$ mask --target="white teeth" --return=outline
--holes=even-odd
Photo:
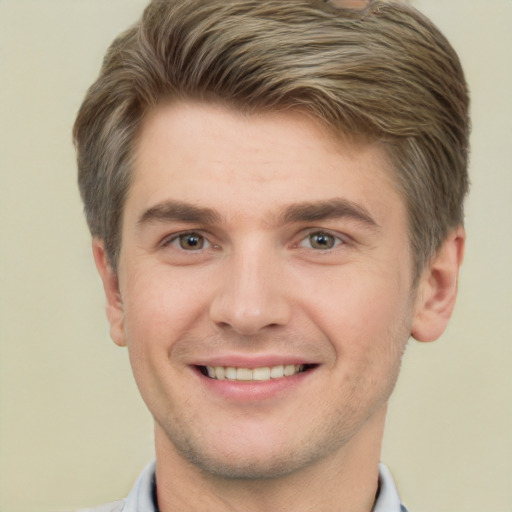
[[[290,376],[295,374],[296,372],[295,365],[286,365],[284,368],[284,375],[286,376]]]
[[[247,368],[224,367],[220,366],[216,367],[206,366],[206,370],[209,377],[213,379],[220,380],[255,381],[267,381],[271,379],[275,379],[292,376],[304,370],[304,365],[280,365],[272,367],[260,367],[251,369]]]
[[[215,378],[221,380],[225,379],[225,368],[223,367],[215,367]]]
[[[236,372],[236,380],[240,380],[247,381],[252,380],[253,372],[252,370],[245,368],[238,368]]]
[[[236,368],[232,367],[229,367],[225,368],[225,378],[231,380],[236,380],[237,374]]]
[[[270,368],[266,367],[262,367],[264,368],[257,368],[253,369],[252,374],[252,375],[253,380],[262,381],[270,380],[271,374]]]
[[[280,366],[276,366],[271,368],[270,370],[270,374],[271,378],[282,378],[284,375],[284,368],[281,364]]]

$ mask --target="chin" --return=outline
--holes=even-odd
[[[340,439],[335,439],[331,436],[324,436],[315,440],[313,436],[309,436],[305,439],[301,438],[291,442],[289,436],[284,439],[271,435],[250,439],[250,436],[218,436],[212,435],[210,439],[216,439],[218,443],[210,442],[206,443],[204,438],[174,436],[167,435],[167,439],[171,441],[172,450],[204,474],[219,478],[231,480],[251,480],[278,479],[300,471],[332,455],[337,450]]]
[[[291,454],[269,454],[267,457],[246,455],[230,456],[224,457],[189,451],[185,452],[180,452],[189,462],[206,474],[219,478],[230,480],[253,480],[276,479],[285,477],[302,469],[313,463],[315,459],[321,458],[321,454],[314,457],[304,457],[302,453],[298,457]]]

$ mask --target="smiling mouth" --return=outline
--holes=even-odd
[[[298,365],[291,364],[287,365],[280,365],[269,367],[248,368],[238,367],[210,366],[197,366],[201,373],[207,377],[215,380],[248,381],[266,381],[288,377],[307,371],[314,367],[315,365],[302,364]]]

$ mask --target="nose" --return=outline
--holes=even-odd
[[[266,328],[286,325],[290,321],[291,313],[291,304],[287,298],[287,292],[284,274],[279,255],[273,253],[269,247],[265,248],[260,244],[256,243],[232,253],[226,260],[222,274],[219,278],[219,285],[210,307],[210,319],[222,329],[230,329],[241,335],[255,335]]]

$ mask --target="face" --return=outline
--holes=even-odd
[[[410,334],[415,309],[405,207],[394,187],[381,147],[338,141],[312,120],[301,113],[269,113],[247,116],[213,105],[179,103],[159,106],[145,121],[137,149],[133,182],[124,209],[121,250],[117,277],[118,301],[110,298],[109,315],[115,342],[127,345],[134,374],[143,397],[155,419],[157,432],[166,450],[208,473],[230,477],[280,476],[345,454],[355,446],[374,438],[382,428],[386,403],[396,380],[404,347]]]

